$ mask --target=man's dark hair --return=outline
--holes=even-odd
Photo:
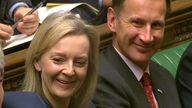
[[[112,6],[116,13],[118,15],[121,10],[123,6],[123,3],[126,1],[124,0],[112,0]],[[171,2],[170,0],[166,0],[166,6],[167,4],[166,8],[167,7],[166,19],[168,17],[171,11],[171,4],[170,6]]]

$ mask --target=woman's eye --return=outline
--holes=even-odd
[[[76,61],[75,61],[74,65],[79,67],[83,67],[87,64],[87,60],[78,60]]]
[[[55,64],[61,64],[65,61],[61,58],[54,58],[52,59]]]

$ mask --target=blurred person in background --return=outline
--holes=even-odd
[[[23,33],[21,34],[31,35],[36,31],[39,25],[39,21],[38,12],[36,11],[34,12],[30,15],[28,15],[23,18],[23,16],[31,10],[33,6],[32,5],[30,1],[31,0],[1,0],[0,3],[0,38],[3,39],[9,39],[11,35],[16,34]],[[16,28],[12,28],[11,26],[17,21],[21,19],[24,19],[16,25]]]

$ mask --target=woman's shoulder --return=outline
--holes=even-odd
[[[47,108],[47,106],[45,102],[38,94],[31,92],[5,92],[3,103],[3,108]]]
[[[88,108],[96,108],[96,105],[92,102],[91,101]]]

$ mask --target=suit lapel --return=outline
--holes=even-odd
[[[150,107],[148,102],[147,99],[147,97],[143,94],[145,94],[143,89],[139,82],[131,71],[130,69],[118,54],[112,46],[108,48],[106,53],[104,53],[104,57],[105,55],[107,59],[107,61],[109,61],[114,68],[118,72],[125,82],[126,82],[127,86],[126,88],[130,88],[131,92],[132,90],[132,96],[133,94],[135,99],[138,103],[136,104],[140,104],[139,106],[143,108],[148,108]],[[127,95],[131,94],[129,93],[127,93]],[[128,97],[130,96],[126,96]]]
[[[164,94],[162,81],[160,76],[162,76],[158,73],[160,73],[160,69],[157,69],[159,68],[153,65],[155,63],[151,62],[150,65],[150,75],[151,73],[152,82],[154,90],[154,94],[158,103],[159,108],[164,108],[167,106],[163,103],[165,103],[164,100],[165,102],[164,98]]]

